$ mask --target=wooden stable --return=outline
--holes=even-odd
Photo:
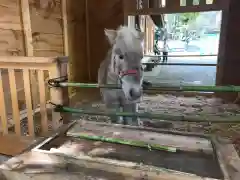
[[[135,0],[103,0],[99,1],[95,0],[25,0],[2,0],[0,3],[0,12],[5,15],[0,17],[0,64],[2,81],[0,82],[1,118],[1,124],[0,129],[3,134],[14,133],[18,135],[25,135],[21,127],[21,121],[28,119],[27,134],[31,136],[36,135],[36,127],[40,128],[41,134],[46,134],[52,129],[56,129],[61,125],[59,113],[51,113],[51,105],[46,105],[50,100],[56,103],[61,102],[68,103],[72,90],[69,95],[65,95],[69,92],[57,89],[58,93],[53,93],[56,91],[47,87],[47,79],[67,74],[66,62],[69,66],[69,80],[77,82],[96,82],[97,76],[97,70],[109,47],[104,34],[104,28],[116,28],[121,24],[125,24],[127,15],[144,15],[166,13],[175,13],[197,11],[202,11],[223,10],[223,16],[222,29],[219,48],[217,79],[217,84],[222,85],[240,85],[238,66],[240,57],[236,48],[240,38],[238,31],[233,27],[238,26],[238,15],[236,7],[239,7],[239,1],[235,0],[221,0],[215,1],[211,4],[207,4],[203,1],[198,5],[193,5],[192,1],[187,0],[185,6],[180,6],[180,0],[167,0],[165,4],[161,4],[160,1],[149,1],[143,0],[141,8],[137,8]],[[149,28],[146,29],[145,48],[151,54],[153,46],[153,23],[147,15],[146,17]],[[79,90],[80,98],[85,97],[89,98],[98,93],[96,90],[86,92]],[[230,99],[236,99],[236,93],[224,93],[224,97]],[[57,58],[57,57],[69,56],[69,61],[63,58]],[[40,118],[32,115],[41,113]],[[14,127],[14,131],[8,131]]]
[[[166,13],[175,13],[199,11],[223,10],[222,30],[221,34],[218,61],[217,84],[222,85],[240,85],[238,44],[240,40],[240,35],[237,28],[240,24],[236,20],[240,18],[238,11],[240,4],[240,0],[216,0],[210,5],[201,0],[199,5],[193,5],[192,1],[186,0],[186,6],[180,6],[180,0],[166,0],[165,6],[156,0],[143,1],[142,9],[136,8],[136,0],[0,0],[0,6],[0,44],[0,74],[2,81],[0,81],[0,111],[1,123],[0,130],[5,143],[9,142],[12,146],[5,145],[5,153],[10,149],[17,148],[11,155],[19,154],[29,143],[21,141],[17,144],[14,138],[28,135],[30,140],[37,135],[49,136],[50,131],[55,131],[64,124],[70,121],[67,115],[54,112],[50,101],[56,104],[62,104],[69,105],[69,100],[74,89],[70,89],[48,88],[47,80],[68,75],[70,81],[79,82],[96,82],[98,68],[109,47],[104,34],[104,28],[116,28],[120,25],[126,23],[126,16],[144,15]],[[19,156],[22,161],[36,159],[40,152],[40,159],[51,158],[59,170],[69,165],[65,160],[66,155],[71,161],[70,165],[74,164],[75,169],[88,168],[103,172],[110,179],[116,175],[122,174],[120,179],[141,179],[146,178],[146,173],[151,179],[176,180],[192,180],[213,179],[192,174],[159,169],[153,166],[144,164],[141,166],[135,162],[117,161],[106,158],[93,158],[89,156],[71,157],[65,153],[64,157],[52,153],[45,149],[41,149],[46,143],[58,137],[69,138],[69,133],[61,134],[57,133],[56,136],[52,136],[38,146]],[[217,156],[217,160],[224,177],[214,179],[235,180],[239,180],[239,158],[232,144],[220,144],[216,141],[202,138],[200,143],[194,138],[189,138],[190,134],[186,134],[178,141],[179,137],[173,135],[155,134],[157,130],[137,128],[137,134],[145,134],[143,138],[146,142],[166,143],[166,145],[175,145],[186,151],[199,151],[206,150]],[[106,129],[114,135],[119,127],[126,138],[133,138],[134,127],[123,127],[111,125],[103,125],[88,123],[88,128],[98,134]],[[24,168],[18,171],[1,170],[0,179],[2,174],[11,180],[32,178],[23,172]],[[148,31],[150,35],[145,39],[146,49],[151,53],[152,47],[153,23],[149,21],[152,25]],[[91,98],[96,91],[85,92],[78,89],[81,97]],[[40,175],[33,178],[37,179],[63,178],[66,176],[52,176]],[[27,120],[27,130],[22,130],[22,122]],[[226,94],[227,99],[236,98],[236,94]],[[9,134],[15,134],[10,139]],[[27,161],[31,166],[32,161]],[[36,132],[40,129],[40,135]],[[184,141],[187,137],[189,142]],[[72,175],[73,179],[78,177]],[[8,137],[8,141],[3,137]]]
[[[213,4],[207,4],[203,1],[198,5],[193,5],[192,1],[186,1],[186,6],[180,6],[180,0],[168,0],[164,5],[157,1],[142,1],[142,9],[136,8],[136,0],[103,0],[99,1],[95,0],[39,0],[10,0],[2,0],[0,3],[0,10],[5,15],[0,17],[0,42],[1,46],[0,53],[0,64],[2,80],[0,84],[1,106],[1,130],[4,134],[8,133],[8,127],[15,127],[15,133],[21,135],[20,121],[27,118],[29,127],[28,132],[32,137],[35,133],[36,122],[32,122],[35,117],[31,117],[35,112],[39,112],[43,115],[38,126],[42,126],[41,131],[45,134],[48,130],[47,126],[52,125],[54,130],[60,125],[50,121],[59,121],[59,115],[53,115],[54,119],[47,122],[46,118],[48,113],[46,103],[50,100],[58,102],[62,101],[62,97],[53,93],[53,89],[48,90],[46,80],[51,77],[57,77],[61,74],[66,74],[67,68],[63,69],[59,67],[59,59],[55,57],[69,56],[69,80],[77,82],[96,82],[97,76],[97,70],[109,47],[104,34],[104,28],[115,28],[124,23],[128,15],[140,15],[167,13],[175,13],[197,11],[223,10],[223,16],[222,30],[221,34],[218,61],[217,84],[222,85],[240,85],[239,77],[238,64],[239,56],[236,43],[240,42],[240,35],[236,29],[238,16],[237,9],[239,1],[235,0],[223,0],[213,1]],[[146,37],[146,44],[151,44],[147,48],[151,52],[152,44],[152,37]],[[79,90],[80,97],[91,97],[85,92]],[[232,94],[226,93],[227,98],[236,98],[236,94]],[[149,32],[153,32],[153,23],[149,21],[151,25]],[[90,91],[92,97],[92,91]]]

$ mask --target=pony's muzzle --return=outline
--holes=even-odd
[[[140,98],[142,94],[141,90],[140,89],[132,88],[129,90],[129,94],[132,100],[136,100]]]

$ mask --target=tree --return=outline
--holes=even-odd
[[[188,24],[196,20],[199,15],[199,12],[195,12],[193,13],[183,13],[179,14],[179,19],[182,24]]]

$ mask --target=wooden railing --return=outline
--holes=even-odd
[[[36,120],[40,121],[40,130],[42,135],[47,134],[50,126],[54,130],[60,126],[62,122],[60,122],[61,117],[59,113],[52,111],[52,107],[46,104],[50,101],[59,104],[64,103],[64,97],[67,102],[68,96],[60,87],[59,89],[53,88],[48,89],[47,79],[56,78],[67,75],[67,58],[32,57],[0,57],[0,75],[1,79],[0,84],[0,113],[1,121],[0,130],[2,134],[7,134],[14,133],[20,136],[27,132],[27,135],[32,136],[36,136]],[[36,72],[38,88],[33,88],[38,90],[38,97],[32,97],[32,91],[30,79],[30,72],[32,71]],[[21,123],[27,120],[27,129],[24,133]],[[33,102],[38,102],[38,106],[34,106]],[[36,113],[40,113],[40,117],[35,117]],[[19,107],[24,103],[24,108]],[[51,117],[48,116],[50,109]],[[36,98],[39,100],[32,101]]]

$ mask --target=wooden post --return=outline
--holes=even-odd
[[[193,6],[193,0],[186,0],[186,6]]]
[[[199,5],[206,5],[206,0],[199,0]]]
[[[20,0],[21,8],[21,17],[23,29],[24,37],[24,42],[25,46],[26,56],[34,56],[33,45],[32,34],[31,23],[29,5],[29,1],[27,0]],[[35,70],[33,70],[30,72],[30,76],[31,90],[30,92],[32,97],[32,109],[35,109],[38,103],[38,98],[37,79],[37,75]],[[29,74],[29,70],[25,70],[24,69],[23,74]]]
[[[0,111],[1,121],[1,125],[2,129],[1,129],[3,134],[6,135],[4,134],[8,134],[8,121],[6,109],[5,99],[3,86],[2,77],[2,71],[0,68]]]
[[[236,0],[231,0],[227,6],[226,5],[227,8],[222,11],[222,18],[220,38],[219,47],[218,61],[216,81],[217,85],[240,85],[240,81],[239,60],[240,56],[238,52],[240,50],[238,50],[240,39],[240,35],[238,31],[238,29],[240,26],[240,22],[235,20],[240,18],[240,14],[238,13],[239,9],[238,8],[240,4],[240,1]],[[215,93],[226,100],[232,101],[237,100],[237,93]],[[228,1],[224,1],[225,3]],[[237,102],[235,103],[239,103],[239,101]]]
[[[63,0],[61,1],[62,9],[61,7],[62,11],[63,26],[63,30],[64,44],[64,55],[67,56],[69,55],[69,51],[68,40],[69,39],[68,36],[68,24],[67,9],[67,0]]]
[[[180,0],[166,0],[166,8],[172,7],[170,8],[175,7],[180,7]]]
[[[142,0],[142,5],[143,9],[145,9],[149,8],[149,0]]]
[[[56,59],[56,61],[52,67],[49,71],[49,75],[50,79],[58,78],[63,76],[67,76],[68,62],[68,57],[60,57]],[[68,90],[67,88],[63,88],[59,87],[61,88],[51,88],[50,91],[51,98],[51,102],[55,104],[64,105],[68,106],[69,104],[69,99]],[[52,114],[52,121],[53,129],[55,130],[59,128],[61,126],[60,119],[63,118],[63,124],[67,124],[69,122],[68,115],[53,111]]]

